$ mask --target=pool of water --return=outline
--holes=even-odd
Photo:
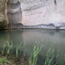
[[[16,46],[21,44],[22,43],[24,48],[23,49],[24,54],[29,55],[31,54],[34,46],[36,45],[41,46],[39,45],[43,45],[43,47],[41,51],[40,52],[39,56],[39,60],[38,64],[41,65],[43,65],[44,61],[44,59],[46,56],[46,54],[50,46],[50,45],[54,45],[53,46],[55,50],[55,53],[53,54],[58,54],[58,58],[56,59],[59,65],[63,65],[64,61],[65,49],[65,31],[63,30],[50,30],[36,29],[23,29],[19,30],[10,30],[2,31],[1,29],[0,34],[0,48],[4,43],[8,42],[11,43],[11,41],[14,45],[15,48]]]

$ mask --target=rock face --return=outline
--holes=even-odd
[[[7,19],[6,12],[6,0],[0,0],[0,29],[5,28],[7,23]]]
[[[23,8],[23,18],[22,23],[25,25],[33,25],[46,24],[55,24],[53,25],[58,26],[62,24],[60,23],[65,23],[65,1],[63,0],[39,0],[31,1],[33,0],[30,1],[28,0],[28,4],[27,2],[22,3],[24,2],[21,3]]]
[[[23,24],[21,22],[22,20],[22,16],[21,5],[19,1],[20,0],[8,0],[7,5],[7,12],[8,18],[9,24],[8,22],[9,27],[12,26],[10,27],[14,26],[18,26]]]
[[[25,26],[30,26],[41,27],[45,28],[43,27],[52,28],[50,27],[55,28],[61,28],[59,27],[64,28],[65,26],[65,1],[63,0],[8,0],[7,8],[7,12],[8,16],[9,25],[17,25],[17,27],[19,23],[19,25],[23,24]]]

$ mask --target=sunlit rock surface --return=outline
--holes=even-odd
[[[9,3],[8,8],[8,16],[9,22],[11,25],[16,24],[22,24],[26,27],[31,28],[29,27],[34,27],[41,28],[39,27],[46,28],[63,28],[64,30],[65,26],[65,1],[63,0],[9,0],[10,5]]]
[[[32,2],[27,3],[23,3],[22,1],[21,5],[22,4],[23,13],[22,17],[23,15],[22,23],[25,25],[38,25],[43,24],[43,26],[42,26],[43,28],[45,23],[48,27],[49,24],[53,24],[55,28],[56,27],[64,27],[65,25],[64,26],[65,22],[65,1],[63,0],[37,0],[39,1],[35,1],[31,3]],[[30,0],[28,0],[28,1],[29,1]]]

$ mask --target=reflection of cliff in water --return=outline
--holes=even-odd
[[[14,44],[14,46],[18,45],[22,43],[23,43],[23,39],[22,35],[23,31],[15,30],[10,30],[8,31],[1,31],[0,34],[0,44],[2,44],[2,45],[6,43],[10,43]]]
[[[9,42],[9,40],[8,31],[4,31],[0,30],[0,48],[4,43]]]
[[[23,39],[22,35],[23,31],[17,30],[11,30],[13,31],[9,31],[9,43],[13,43],[15,47],[18,45],[23,44]]]

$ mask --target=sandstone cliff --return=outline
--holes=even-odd
[[[24,25],[34,25],[43,24],[47,24],[51,23],[55,24],[64,22],[65,24],[65,1],[63,0],[30,0],[32,1],[27,0],[29,1],[25,0],[28,2],[22,2],[21,5],[22,3],[23,13],[23,21],[22,21]]]
[[[7,19],[6,12],[6,0],[0,0],[0,29],[5,28],[7,23]]]
[[[9,26],[12,25],[10,26],[15,26],[15,27],[23,25],[26,26],[30,26],[41,27],[45,28],[43,27],[50,27],[48,26],[57,28],[62,27],[65,29],[65,1],[63,0],[8,0],[7,4],[7,8],[5,11],[6,5],[5,7],[5,0],[2,0],[0,6],[3,4],[4,4],[1,8],[0,11],[1,16],[0,14],[0,16],[1,20],[0,18],[1,21],[5,20],[5,22],[8,17],[8,22]],[[7,10],[7,16],[5,13]]]

